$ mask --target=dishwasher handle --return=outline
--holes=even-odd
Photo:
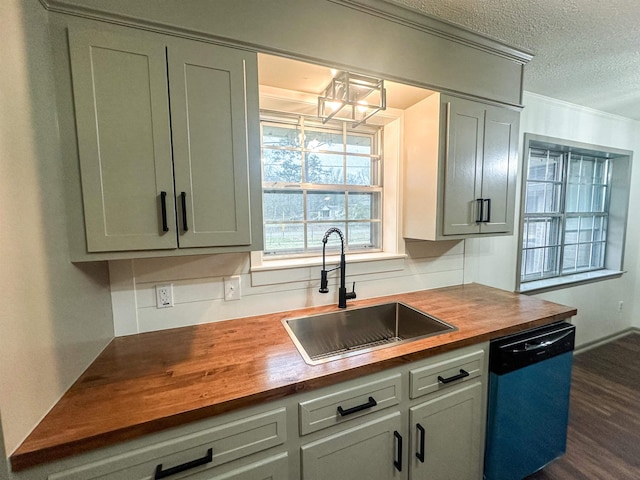
[[[528,353],[545,349],[551,347],[570,336],[574,332],[570,331],[563,331],[556,335],[550,336],[546,336],[539,340],[525,341],[517,345],[516,347],[503,350],[507,353],[514,354]]]
[[[489,368],[491,372],[500,375],[506,374],[515,370],[573,351],[575,343],[575,326],[568,323],[561,323],[536,328],[498,339],[492,340],[490,344]]]

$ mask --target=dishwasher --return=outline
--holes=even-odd
[[[484,478],[488,480],[519,480],[539,470],[565,453],[569,410],[569,403],[575,334],[575,326],[565,322],[561,322],[497,339],[490,343],[490,370]]]

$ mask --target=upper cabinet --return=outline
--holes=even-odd
[[[437,240],[496,234],[513,234],[514,219],[519,111],[439,94],[434,94],[405,111],[404,213],[403,236],[407,238]]]
[[[262,248],[258,108],[256,54],[247,51],[122,28],[86,28],[69,26],[69,46],[78,148],[86,248],[86,259],[139,257],[141,252],[154,255],[252,250]]]

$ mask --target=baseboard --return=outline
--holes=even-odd
[[[600,339],[590,342],[580,346],[575,349],[574,354],[579,354],[611,342],[631,334],[640,334],[640,329],[635,327],[631,327],[622,331]]]

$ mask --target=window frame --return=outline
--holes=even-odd
[[[623,272],[624,250],[628,212],[632,155],[632,151],[589,144],[528,133],[524,134],[521,191],[520,218],[516,275],[516,291],[523,293],[547,291],[568,286],[620,276]],[[609,164],[607,193],[604,201],[607,208],[607,222],[604,259],[602,268],[592,269],[563,273],[563,254],[558,255],[557,273],[534,280],[522,280],[522,266],[524,247],[524,228],[526,219],[544,216],[560,218],[560,250],[565,249],[566,217],[597,216],[601,215],[593,212],[566,212],[567,191],[567,181],[568,159],[561,178],[562,190],[559,202],[558,212],[526,214],[526,192],[527,188],[530,153],[531,148],[566,154],[603,158],[607,159]]]
[[[262,223],[265,234],[265,247],[261,252],[264,262],[292,259],[303,259],[318,256],[322,251],[322,245],[310,246],[307,240],[307,226],[311,224],[327,224],[327,228],[337,224],[369,223],[378,225],[374,245],[360,248],[349,245],[349,228],[343,229],[345,236],[345,251],[350,254],[359,254],[378,253],[383,251],[384,206],[384,187],[383,176],[384,168],[383,151],[384,127],[379,125],[364,125],[352,130],[344,121],[331,121],[324,124],[318,119],[310,115],[295,113],[274,112],[266,110],[260,110],[260,145],[263,150],[263,126],[269,125],[297,126],[303,135],[307,129],[315,132],[324,130],[328,133],[341,133],[343,142],[343,149],[338,152],[328,150],[324,153],[343,155],[344,171],[342,184],[325,184],[310,182],[271,182],[264,180],[264,164],[262,160],[263,178],[261,191],[263,199],[265,192],[287,192],[298,191],[302,194],[304,218],[299,221],[292,221],[287,223],[303,225],[304,246],[302,251],[269,252],[266,243],[266,227],[269,223],[263,216]],[[332,193],[344,195],[346,213],[344,219],[333,220],[312,219],[308,218],[307,203],[308,194],[313,192]],[[363,220],[348,219],[348,202],[349,194],[355,195],[363,193],[377,194],[377,199],[372,208],[377,210],[378,216]],[[371,159],[371,185],[348,184],[346,176],[348,156],[363,156]],[[372,151],[369,155],[349,152],[346,144],[348,135],[367,136],[372,139]],[[302,141],[299,147],[281,149],[301,152],[301,169],[304,176],[304,159],[308,150]],[[340,250],[336,238],[331,238],[327,246],[327,252]]]

